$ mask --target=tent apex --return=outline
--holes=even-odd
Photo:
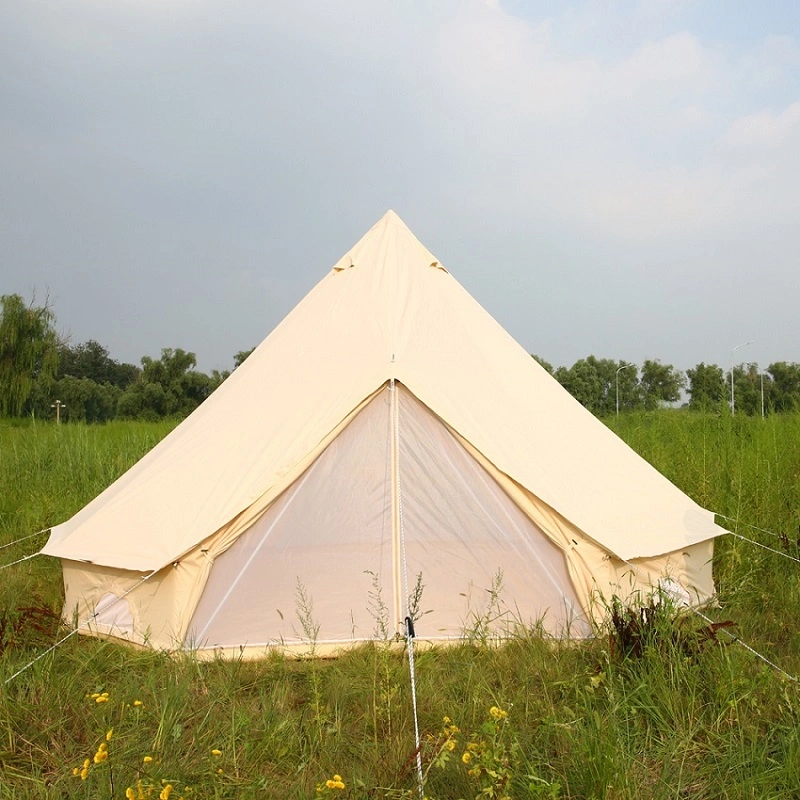
[[[397,226],[408,227],[396,211],[388,209],[381,219],[378,224],[387,224]]]

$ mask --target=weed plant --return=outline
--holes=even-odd
[[[664,603],[650,611],[646,598],[640,609],[619,609],[619,623],[582,642],[553,641],[536,630],[514,629],[498,647],[481,622],[459,645],[417,652],[417,685],[428,798],[708,798],[790,798],[800,788],[800,692],[798,685],[758,660],[720,631],[685,619]],[[374,581],[368,604],[376,621],[376,640],[331,660],[197,661],[75,636],[3,687],[0,698],[0,798],[314,798],[418,798],[407,660],[393,644],[380,586]],[[719,519],[731,530],[798,558],[798,510],[800,506],[800,416],[774,416],[767,420],[666,411],[625,415],[608,423],[635,449],[699,503],[731,519]],[[37,425],[0,426],[0,545],[70,517],[170,430],[170,424],[116,423],[96,427]],[[717,620],[735,622],[732,631],[794,675],[800,672],[800,632],[796,624],[799,564],[741,540],[727,537],[718,541],[714,567],[720,606],[707,612]],[[65,632],[58,624],[62,596],[60,566],[42,556],[0,572],[0,676],[8,677]],[[14,561],[42,545],[43,536],[0,550],[0,565]],[[313,640],[313,605],[307,596],[297,624]]]

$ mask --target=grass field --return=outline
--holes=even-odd
[[[675,620],[662,609],[625,655],[625,642],[603,633],[582,643],[553,642],[525,630],[499,647],[478,640],[418,654],[417,669],[426,788],[430,798],[788,798],[800,794],[800,687],[741,648],[704,637],[697,621]],[[362,647],[332,661],[197,662],[74,636],[8,684],[0,696],[0,798],[206,797],[211,798],[417,798],[408,669],[404,655],[379,644]],[[635,449],[701,504],[738,522],[723,522],[731,529],[797,558],[800,515],[800,415],[758,419],[664,411],[626,415],[606,421]],[[0,545],[69,518],[169,431],[170,424],[114,423],[103,426],[25,424],[0,426]],[[731,536],[718,541],[714,568],[721,605],[710,612],[715,619],[736,622],[735,633],[793,675],[800,673],[799,564]],[[39,557],[0,572],[0,674],[5,679],[67,632],[58,626],[61,598],[60,566],[53,559]],[[45,536],[0,550],[0,565],[35,551]]]

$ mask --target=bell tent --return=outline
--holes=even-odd
[[[201,656],[257,657],[270,648],[304,650],[309,644],[298,613],[317,624],[316,652],[334,651],[375,637],[377,605],[387,610],[390,633],[401,631],[417,581],[422,591],[417,637],[434,642],[458,638],[492,606],[492,614],[515,624],[537,624],[553,635],[583,635],[603,614],[602,598],[649,591],[660,583],[697,605],[713,595],[711,564],[714,538],[723,532],[714,519],[585,410],[466,292],[391,210],[348,252],[217,391],[134,466],[72,518],[53,529],[43,552],[62,559],[65,590],[64,619],[84,632],[168,650],[192,650]]]

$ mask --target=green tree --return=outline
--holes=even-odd
[[[119,388],[108,382],[100,383],[88,378],[79,378],[71,375],[67,375],[54,383],[51,393],[52,400],[59,399],[65,406],[65,417],[70,420],[90,422],[103,422],[113,418],[116,413],[117,402],[122,392]]]
[[[58,361],[58,340],[54,327],[54,316],[48,302],[40,307],[35,306],[33,300],[29,306],[19,294],[0,296],[0,416],[21,416],[38,380],[45,381],[54,376]]]
[[[72,376],[76,378],[87,378],[99,384],[110,384],[124,390],[136,380],[140,372],[139,368],[131,364],[122,364],[111,358],[108,350],[95,340],[90,340],[72,347],[65,343],[59,347],[59,360],[58,377]]]
[[[662,364],[657,360],[645,360],[643,364],[640,384],[643,402],[646,409],[651,410],[657,408],[665,403],[675,402],[680,399],[681,391],[685,384],[684,376],[670,364]]]
[[[690,396],[689,405],[690,409],[703,411],[718,410],[727,398],[727,390],[722,368],[715,364],[706,364],[702,362],[692,369],[688,369],[686,373],[688,380],[688,391]]]
[[[734,381],[734,390],[735,412],[753,416],[761,415],[761,392],[762,378],[761,373],[756,363],[735,366],[733,371]],[[772,380],[766,378],[764,385],[765,407],[768,406]],[[730,387],[730,371],[727,375],[727,386]]]
[[[254,346],[253,348],[237,352],[234,356],[234,369],[235,369],[242,365],[247,358],[253,353],[256,348]]]
[[[146,356],[141,359],[142,369],[139,379],[118,399],[117,408],[118,416],[154,419],[165,416],[186,416],[208,397],[214,387],[213,380],[203,373],[195,371],[196,361],[195,354],[178,349],[162,349],[161,359],[156,359]]]
[[[767,371],[772,379],[772,383],[770,395],[771,405],[775,411],[793,411],[800,408],[800,364],[787,362],[776,362],[767,366]]]
[[[117,401],[116,412],[116,416],[126,419],[136,419],[143,417],[144,408],[143,391],[141,386],[133,385],[120,396]]]
[[[221,371],[214,369],[209,377],[210,378],[209,393],[215,391],[232,373],[228,370],[223,370]]]
[[[551,363],[542,358],[535,354],[531,354],[532,358],[541,366],[551,375],[554,375],[554,368]]]
[[[619,377],[621,404],[627,408],[634,407],[638,400],[638,391],[635,366],[620,371],[618,377],[617,370],[627,362],[619,362],[608,359],[598,359],[592,355],[576,362],[568,369],[560,366],[555,372],[555,377],[576,399],[589,410],[598,415],[614,413],[616,406],[616,394],[617,378]]]

